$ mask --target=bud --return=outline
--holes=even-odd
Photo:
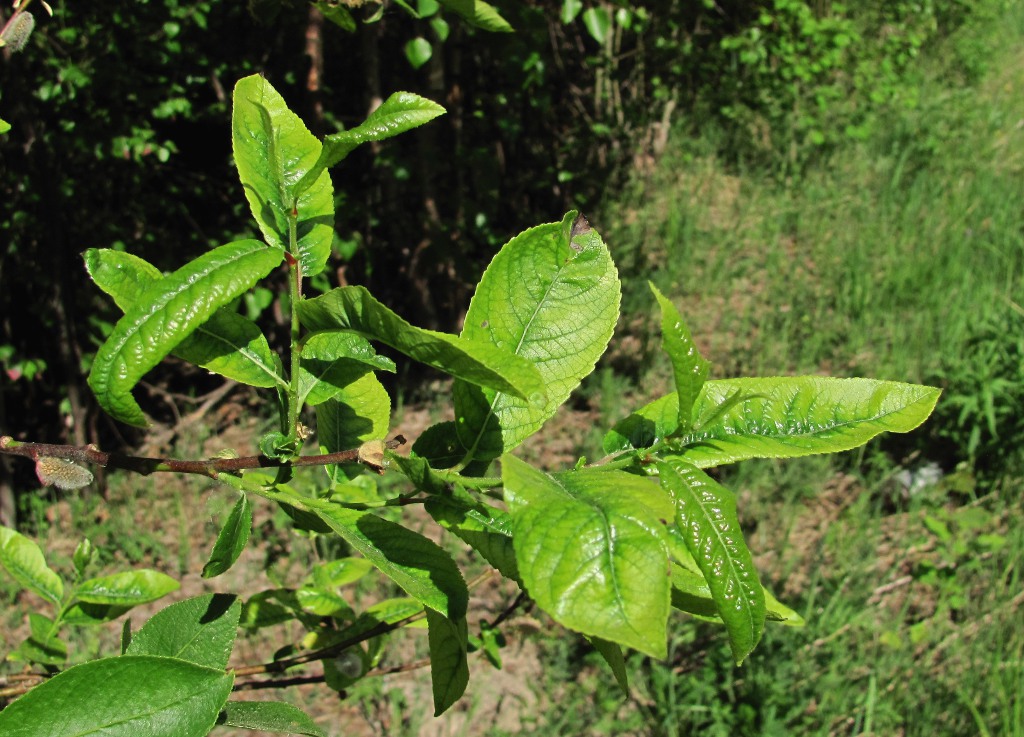
[[[54,485],[63,490],[71,490],[81,488],[94,481],[92,473],[86,469],[68,460],[44,456],[37,459],[36,468],[37,477],[43,485]]]

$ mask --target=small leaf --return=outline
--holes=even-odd
[[[315,5],[323,14],[326,19],[346,32],[354,33],[357,29],[357,25],[355,20],[349,11],[344,5],[326,0],[316,0]]]
[[[421,37],[417,37],[408,41],[404,47],[404,53],[411,66],[415,69],[422,67],[431,57],[433,53],[432,47],[429,41]]]
[[[668,354],[672,364],[677,393],[678,415],[678,427],[683,431],[689,431],[693,425],[692,408],[709,374],[710,363],[703,358],[695,344],[687,327],[677,309],[651,282],[648,283],[658,302],[661,310],[662,349]]]
[[[429,628],[428,636],[431,664],[431,675],[435,717],[440,716],[463,695],[469,680],[468,660],[467,626],[465,615],[454,621],[428,608],[427,619]]]
[[[364,558],[346,557],[327,562],[314,567],[312,574],[312,579],[320,588],[329,588],[345,586],[361,579],[373,569],[372,563]]]
[[[63,666],[67,659],[67,646],[54,632],[54,622],[50,618],[35,612],[28,612],[31,635],[6,656],[10,661],[32,662],[47,665]]]
[[[73,564],[78,575],[82,576],[86,570],[96,559],[98,551],[88,538],[84,538],[78,545],[73,555]]]
[[[221,670],[203,667],[171,658],[127,655],[96,660],[70,668],[33,689],[0,712],[0,733],[7,737],[54,737],[101,734],[105,737],[132,737],[156,733],[178,737],[206,737],[214,725],[220,711],[231,692],[233,676]]]
[[[506,513],[474,500],[466,493],[456,491],[452,497],[433,496],[426,502],[425,508],[438,524],[456,535],[481,555],[505,577],[514,581],[520,580],[513,543],[511,517]]]
[[[119,606],[133,606],[156,600],[179,588],[181,584],[164,574],[150,569],[140,569],[89,579],[81,583],[76,590],[75,598],[80,601],[92,604]]]
[[[491,32],[510,32],[514,31],[513,27],[503,18],[495,7],[482,0],[438,0],[444,7],[456,13],[473,25]]]
[[[228,701],[216,722],[219,725],[267,732],[282,733],[312,737],[327,737],[325,732],[315,724],[308,714],[293,705],[283,702],[270,701],[250,702]]]
[[[673,509],[669,497],[648,479],[612,470],[589,470],[548,475],[510,455],[501,457],[506,500],[512,517],[516,557],[520,574],[530,596],[559,623],[576,631],[626,645],[656,657],[665,658],[669,607],[668,554],[663,540],[665,519],[672,517]]]
[[[582,17],[585,26],[590,36],[600,44],[604,44],[611,29],[611,16],[607,9],[602,7],[591,7],[584,11]]]
[[[589,640],[595,648],[612,670],[613,675],[624,695],[628,696],[629,692],[628,675],[626,670],[625,659],[621,649],[617,644],[602,639],[598,637],[593,637]]]
[[[528,400],[491,388],[481,388],[458,380],[453,388],[458,435],[463,447],[476,460],[490,460],[512,449],[544,424],[592,369],[609,342],[619,315],[620,284],[607,247],[582,216],[570,211],[562,222],[538,226],[516,236],[495,256],[478,285],[466,317],[462,337],[479,343],[491,343],[535,365],[546,387],[546,402]]]
[[[239,80],[233,92],[232,139],[235,162],[251,211],[267,243],[278,249],[288,250],[290,223],[293,207],[297,213],[295,255],[300,263],[302,277],[313,277],[322,271],[330,255],[334,234],[333,230],[334,214],[333,189],[329,174],[321,168],[302,188],[296,186],[314,166],[321,155],[322,145],[295,114],[289,110],[283,98],[263,76],[253,75]]]
[[[164,656],[187,661],[198,665],[221,670],[226,668],[235,641],[241,610],[241,603],[235,595],[219,594],[204,594],[168,606],[151,617],[133,637],[126,651],[126,655],[145,655]]]
[[[395,372],[395,363],[384,356],[378,356],[366,338],[350,333],[329,332],[316,334],[309,337],[302,348],[299,378],[299,402],[315,406],[333,397],[342,389],[374,369]]]
[[[765,597],[736,515],[735,501],[730,493],[697,468],[683,463],[659,463],[658,468],[662,485],[675,499],[677,525],[682,532],[688,548],[708,583],[719,614],[726,626],[734,658],[739,665],[759,642],[763,632],[766,613]]]
[[[535,367],[525,360],[488,344],[472,341],[446,334],[414,327],[376,300],[364,287],[339,287],[319,297],[300,302],[297,307],[302,324],[312,331],[347,330],[386,344],[415,360],[472,383],[488,386],[526,398],[532,396],[543,397],[544,383]]]
[[[280,263],[282,254],[257,241],[249,240],[224,245],[204,254],[170,275],[148,285],[139,296],[135,305],[126,312],[95,356],[89,378],[89,383],[103,408],[114,417],[129,424],[146,426],[146,418],[129,392],[142,377],[219,308],[243,293]]]
[[[5,134],[11,130],[11,124],[5,120],[0,119],[0,135]]]
[[[58,574],[48,567],[42,552],[37,544],[12,529],[0,526],[0,563],[21,586],[32,591],[55,605],[59,606],[63,597],[63,583]]]
[[[651,402],[617,423],[605,436],[603,442],[604,453],[611,454],[624,450],[646,448],[675,432],[678,427],[679,412],[677,395],[672,393]]]
[[[239,497],[228,516],[218,535],[209,559],[202,570],[202,578],[212,578],[225,572],[235,563],[247,544],[250,535],[253,515],[252,507],[247,495],[243,493]]]
[[[352,609],[344,598],[336,593],[313,587],[304,587],[296,590],[296,599],[303,610],[320,617],[343,617],[348,618],[352,613]]]

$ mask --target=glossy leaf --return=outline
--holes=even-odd
[[[326,733],[314,723],[310,716],[299,708],[285,702],[269,701],[248,702],[236,701],[228,701],[217,721],[218,725],[275,733],[282,733],[312,737],[326,737]]]
[[[659,463],[658,468],[662,486],[672,495],[676,506],[676,521],[688,548],[708,584],[719,615],[725,624],[734,658],[739,665],[758,643],[763,632],[766,613],[765,599],[750,552],[746,545],[736,514],[735,501],[731,493],[697,468],[683,463]]]
[[[414,327],[379,302],[363,287],[351,286],[337,288],[319,297],[299,302],[298,309],[300,319],[306,328],[313,331],[344,330],[353,332],[388,345],[415,360],[472,383],[487,386],[525,398],[533,396],[537,402],[543,401],[544,383],[536,368],[527,361],[495,346],[446,334]]]
[[[157,613],[132,637],[126,655],[149,655],[175,658],[210,668],[225,670],[235,642],[242,604],[234,595],[218,594],[205,594],[170,605]]]
[[[598,637],[591,637],[590,642],[609,666],[617,683],[624,695],[629,695],[628,675],[626,669],[625,659],[621,649],[617,644]]]
[[[605,350],[619,316],[620,284],[606,245],[582,217],[571,211],[561,223],[541,225],[516,236],[495,256],[483,276],[470,305],[462,335],[464,339],[493,344],[535,364],[546,387],[546,402],[528,401],[493,388],[483,388],[457,380],[453,392],[459,439],[469,455],[476,460],[490,460],[513,448],[536,431],[550,418],[593,367]]]
[[[603,451],[609,455],[624,450],[646,448],[673,433],[678,428],[678,398],[674,392],[654,400],[617,423],[606,434],[603,440]]]
[[[299,378],[299,402],[311,405],[317,405],[335,396],[344,388],[372,370],[395,371],[395,363],[386,357],[377,355],[373,348],[365,338],[351,333],[329,332],[312,335],[308,338],[302,348]]]
[[[251,531],[253,515],[251,503],[246,494],[242,493],[239,497],[228,516],[218,535],[209,559],[202,569],[202,578],[212,578],[225,572],[235,563],[247,544]]]
[[[434,543],[416,532],[372,514],[339,508],[316,509],[316,514],[349,544],[410,595],[426,606],[452,619],[464,618],[468,602],[468,591],[461,573],[449,555]]]
[[[706,380],[710,370],[710,363],[703,358],[693,340],[689,330],[675,306],[652,284],[652,283],[648,283],[661,308],[662,348],[668,355],[672,364],[677,397],[678,415],[677,426],[687,431],[693,426],[693,406]]]
[[[611,470],[587,470],[550,476],[507,454],[501,458],[506,499],[512,519],[516,557],[521,578],[531,597],[560,624],[591,637],[600,637],[664,659],[666,655],[666,629],[669,606],[668,554],[664,540],[664,521],[673,515],[670,498],[649,479]]]
[[[424,65],[430,59],[433,54],[433,49],[429,41],[421,37],[417,37],[410,40],[404,45],[403,50],[406,58],[414,69],[418,69]]]
[[[316,406],[317,428],[321,451],[327,453],[358,448],[366,441],[384,438],[388,433],[390,418],[390,398],[380,381],[372,374],[367,374],[340,390],[335,397]],[[344,483],[350,478],[342,465],[328,467],[328,473],[335,482]],[[356,469],[356,473],[361,473],[362,469]]]
[[[172,658],[127,655],[92,661],[69,669],[36,687],[0,712],[0,733],[7,737],[67,737],[71,735],[102,735],[106,737],[135,737],[146,734],[160,734],[178,737],[206,737],[213,727],[220,711],[231,692],[233,676],[221,670],[208,668]]]
[[[320,173],[342,161],[353,150],[364,143],[386,139],[423,125],[446,112],[443,107],[429,100],[408,92],[396,92],[390,96],[358,126],[326,137],[318,159],[297,185],[295,191],[302,192]]]
[[[426,613],[429,628],[428,637],[430,654],[432,687],[435,717],[441,715],[461,697],[469,682],[467,630],[466,619],[464,615],[454,620],[428,609]]]
[[[288,386],[275,368],[275,359],[263,334],[254,322],[226,307],[218,310],[171,352],[176,356],[233,380],[256,387]],[[90,249],[83,254],[87,270],[95,283],[124,311],[133,307],[144,287],[164,277],[158,269],[137,256],[123,252],[106,249]]]
[[[42,552],[36,543],[12,529],[0,525],[0,563],[21,586],[35,593],[54,604],[59,606],[63,597],[63,583],[58,574],[48,567]]]
[[[464,491],[455,490],[451,496],[433,496],[425,504],[425,509],[438,524],[456,535],[477,552],[508,579],[518,581],[519,575],[513,542],[511,518],[507,513],[477,501]]]
[[[445,8],[458,14],[470,24],[491,32],[513,32],[513,28],[500,14],[494,6],[482,0],[438,0]]]
[[[297,214],[295,256],[300,264],[302,277],[312,277],[321,272],[332,250],[334,214],[333,190],[329,174],[323,169],[300,190],[296,186],[319,160],[322,144],[289,109],[281,96],[263,76],[253,75],[239,80],[233,93],[232,134],[234,158],[250,209],[267,243],[282,250],[289,248],[289,224],[294,205]]]
[[[162,573],[147,569],[139,569],[86,580],[80,583],[75,593],[75,598],[80,601],[94,604],[118,606],[132,606],[156,600],[181,587],[176,580]]]
[[[114,417],[129,424],[145,426],[147,420],[131,394],[131,390],[144,375],[220,308],[247,290],[280,263],[281,253],[254,239],[226,244],[200,256],[168,276],[147,285],[138,296],[136,304],[127,310],[95,357],[89,379],[89,383],[103,408]]]

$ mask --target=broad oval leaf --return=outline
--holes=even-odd
[[[620,286],[617,273],[607,248],[596,231],[573,211],[562,222],[538,226],[516,236],[495,256],[483,276],[470,305],[462,336],[475,342],[489,342],[536,365],[546,388],[546,402],[528,401],[502,391],[456,382],[453,391],[459,440],[474,460],[490,460],[512,449],[542,426],[593,368],[607,346],[619,316]]]
[[[42,552],[36,543],[12,529],[0,525],[0,563],[21,586],[32,591],[55,605],[60,606],[64,591],[62,580],[57,573],[48,567]]]
[[[657,657],[665,658],[670,595],[667,549],[662,539],[665,521],[674,513],[670,499],[656,484],[646,478],[610,470],[588,470],[550,476],[509,455],[501,457],[506,500],[512,517],[516,557],[521,578],[531,597],[560,624],[587,635],[619,643]]]
[[[731,493],[697,468],[683,463],[658,463],[661,485],[672,495],[676,506],[676,521],[688,548],[708,584],[719,615],[726,626],[734,658],[739,665],[758,643],[763,632],[766,615],[765,597],[736,515],[735,501]]]
[[[452,619],[464,618],[468,603],[468,591],[461,573],[450,556],[432,541],[409,529],[371,514],[337,507],[315,509],[316,514],[347,542],[410,595],[427,607]]]
[[[76,600],[92,604],[119,606],[134,606],[158,599],[178,589],[180,585],[177,581],[163,573],[148,569],[140,569],[89,579],[80,583],[75,592]]]
[[[97,660],[70,668],[35,688],[0,712],[0,733],[7,737],[66,737],[70,735],[102,735],[106,737],[136,737],[149,734],[173,735],[177,737],[206,737],[213,727],[220,711],[231,692],[234,677],[223,670],[208,668],[172,658],[128,655]]]
[[[204,566],[201,574],[203,578],[212,578],[225,572],[235,563],[247,544],[251,531],[253,516],[251,503],[246,494],[240,493],[238,499],[233,507],[219,533],[208,561]]]
[[[302,324],[311,331],[347,330],[386,344],[415,360],[475,384],[492,387],[500,391],[512,393],[522,398],[533,397],[538,401],[544,401],[544,383],[536,368],[529,362],[493,345],[420,328],[411,325],[378,301],[363,286],[339,287],[317,298],[301,301],[297,307]]]
[[[205,594],[167,606],[149,619],[138,632],[134,634],[126,651],[126,655],[150,655],[176,658],[198,665],[221,670],[226,670],[236,637],[241,610],[241,603],[235,595],[219,594]]]
[[[469,673],[467,657],[468,649],[468,630],[465,616],[453,620],[427,608],[428,638],[430,655],[432,688],[435,717],[440,716],[463,695],[469,680]]]
[[[310,716],[297,707],[284,702],[270,701],[250,702],[228,701],[217,720],[218,725],[268,732],[281,733],[311,737],[326,737],[326,733],[314,723]]]
[[[315,406],[335,396],[346,386],[373,370],[395,371],[395,364],[389,358],[377,355],[367,339],[352,333],[328,332],[311,335],[302,347],[299,375],[299,402]]]
[[[693,426],[693,406],[707,378],[711,365],[700,353],[693,340],[689,330],[675,306],[652,283],[648,283],[661,308],[662,347],[669,357],[672,365],[676,389],[678,410],[678,427],[688,430]]]
[[[176,356],[233,380],[256,387],[289,386],[275,368],[275,360],[265,337],[254,322],[226,307],[219,309],[171,352]],[[164,277],[158,269],[137,256],[123,252],[106,249],[90,249],[83,254],[87,270],[95,283],[124,311],[133,307],[144,287]]]
[[[311,277],[321,272],[332,250],[334,214],[333,191],[329,173],[324,170],[296,197],[296,185],[319,159],[322,147],[320,142],[288,108],[282,97],[263,76],[253,75],[239,80],[233,92],[232,139],[235,162],[250,208],[267,243],[283,250],[289,249],[289,223],[294,205],[297,213],[295,255],[301,265],[301,276]]]
[[[147,285],[138,296],[136,304],[127,311],[96,355],[89,377],[89,383],[102,407],[115,418],[132,425],[146,426],[146,418],[130,391],[143,376],[220,308],[247,290],[280,263],[283,254],[253,239],[223,245],[199,257],[168,276]]]

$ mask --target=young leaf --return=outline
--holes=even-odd
[[[96,626],[106,624],[118,618],[130,610],[133,605],[123,606],[99,604],[92,604],[84,602],[76,602],[65,611],[62,620],[65,624],[80,626]]]
[[[685,432],[693,426],[692,408],[708,376],[710,365],[699,352],[684,321],[676,308],[653,284],[649,283],[661,309],[662,347],[671,360],[677,393],[678,415],[678,427]]]
[[[301,709],[285,702],[269,701],[253,702],[227,701],[217,721],[218,725],[261,731],[313,737],[327,737],[326,733]]]
[[[513,27],[503,18],[495,7],[482,0],[438,0],[444,7],[456,13],[473,25],[491,32],[514,32]]]
[[[225,572],[235,563],[247,544],[250,535],[253,517],[251,504],[246,494],[241,493],[219,533],[208,561],[204,566],[201,574],[203,578],[212,578]]]
[[[300,261],[302,277],[312,277],[321,272],[330,254],[333,237],[334,206],[332,186],[328,172],[321,170],[312,181],[300,190],[295,186],[320,158],[322,146],[297,116],[288,109],[284,100],[263,76],[253,75],[239,80],[233,92],[232,138],[235,163],[253,215],[267,243],[282,250],[289,248],[289,224],[293,209],[297,212],[295,257]]]
[[[380,570],[410,595],[428,607],[452,619],[464,618],[468,603],[468,591],[461,573],[449,555],[434,543],[416,532],[371,514],[339,508],[316,508],[315,513],[353,548],[367,558]]]
[[[315,163],[296,185],[295,192],[300,194],[324,171],[340,162],[353,150],[364,143],[386,139],[423,125],[446,112],[443,107],[429,100],[408,92],[396,92],[368,116],[364,122],[354,128],[328,136],[324,140],[321,152]]]
[[[12,529],[0,526],[0,563],[21,586],[32,591],[55,605],[60,606],[64,591],[62,579],[47,565],[42,552],[37,544]]]
[[[126,651],[126,655],[149,655],[175,658],[206,667],[222,670],[226,668],[235,641],[241,610],[241,603],[234,595],[220,594],[205,594],[169,605],[151,617],[133,637]]]
[[[386,357],[377,355],[370,343],[360,336],[350,333],[329,332],[311,335],[302,348],[299,378],[299,402],[315,406],[333,397],[346,386],[373,370],[395,371],[395,363]]]
[[[431,666],[431,675],[435,717],[441,715],[463,695],[469,680],[468,660],[467,625],[465,615],[454,620],[437,613],[431,609],[427,609],[428,632]]]
[[[688,548],[708,583],[719,614],[726,626],[734,658],[739,665],[758,643],[763,632],[766,613],[765,599],[750,552],[746,545],[736,514],[735,501],[730,492],[695,467],[682,463],[659,463],[658,468],[662,485],[675,499],[677,525],[682,532]]]
[[[172,658],[124,655],[92,661],[69,669],[36,687],[0,712],[0,733],[7,737],[28,737],[102,734],[106,737],[136,737],[143,734],[152,734],[155,726],[159,733],[179,737],[206,737],[214,725],[220,711],[231,692],[234,677],[222,669],[207,668]]]
[[[629,695],[628,675],[626,670],[625,659],[621,649],[617,644],[598,637],[591,637],[590,642],[610,667],[617,683],[624,695]]]
[[[89,378],[89,383],[103,408],[114,417],[129,424],[145,427],[146,419],[130,392],[140,379],[218,309],[243,293],[280,263],[283,254],[258,241],[246,240],[221,246],[199,257],[170,275],[148,285],[139,296],[136,304],[127,311],[96,355]]]
[[[548,475],[509,455],[501,457],[506,500],[512,517],[516,557],[520,574],[531,597],[558,622],[576,631],[626,645],[656,657],[665,658],[669,603],[668,554],[663,540],[665,520],[674,513],[668,496],[648,479],[616,471],[590,470]]]
[[[75,592],[75,598],[80,601],[92,604],[119,606],[133,606],[156,600],[179,588],[181,584],[164,574],[150,569],[139,569],[86,580],[79,585]]]
[[[53,620],[41,614],[34,612],[28,612],[31,635],[15,649],[7,654],[7,659],[11,661],[29,662],[47,665],[61,666],[66,662],[68,653],[67,646],[53,631]]]
[[[265,337],[254,322],[226,307],[218,310],[172,351],[173,355],[231,379],[248,385],[260,387],[288,386],[275,368],[275,360]],[[151,283],[163,278],[158,269],[137,256],[108,249],[90,249],[83,254],[87,270],[95,283],[124,311],[128,311],[137,301],[143,289]]]
[[[624,450],[647,448],[659,440],[675,432],[678,427],[679,415],[677,394],[671,393],[651,402],[615,424],[603,439],[603,451],[609,455]]]
[[[546,402],[528,401],[493,388],[482,388],[458,380],[452,388],[459,440],[475,460],[490,460],[512,449],[550,418],[603,354],[619,317],[620,285],[609,251],[597,233],[573,210],[561,222],[538,226],[516,236],[498,252],[482,277],[468,311],[461,337],[476,342],[491,343],[532,363],[538,369],[547,391]]]
[[[807,376],[794,377],[733,379],[707,382],[694,408],[696,416],[710,415],[714,408],[738,392],[747,399],[713,418],[690,435],[684,437],[683,460],[701,469],[758,457],[784,458],[843,451],[860,446],[882,432],[908,432],[922,423],[932,411],[941,391],[927,386],[863,379],[845,379]]]
[[[472,383],[491,387],[523,398],[534,397],[538,402],[543,401],[544,383],[536,368],[527,361],[495,346],[450,335],[414,327],[379,302],[363,287],[350,286],[335,289],[319,297],[300,302],[297,307],[302,324],[311,331],[346,330],[386,344],[415,360]]]

